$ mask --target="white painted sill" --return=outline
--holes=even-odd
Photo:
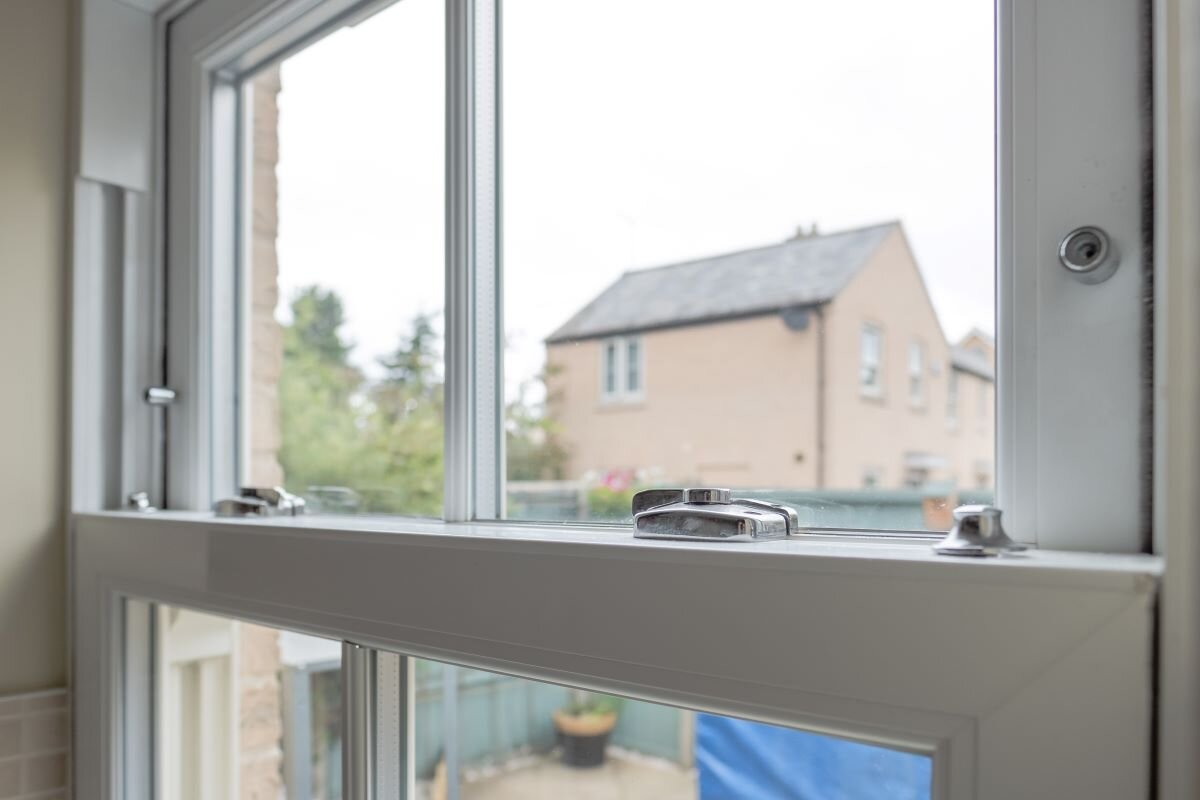
[[[761,566],[804,573],[849,574],[992,583],[1050,585],[1145,591],[1159,580],[1164,567],[1160,556],[1032,549],[1022,553],[990,558],[967,558],[937,555],[931,547],[941,536],[934,533],[830,530],[805,533],[783,540],[726,543],[636,539],[627,526],[521,522],[453,523],[435,520],[381,516],[318,516],[259,518],[220,518],[209,512],[158,512],[140,513],[120,511],[79,514],[76,518],[124,520],[133,528],[161,528],[165,530],[230,529],[302,539],[341,539],[358,542],[416,544],[500,553],[541,553],[580,558],[613,558],[746,567]]]

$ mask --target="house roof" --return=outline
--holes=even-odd
[[[990,381],[994,381],[995,377],[994,367],[987,358],[976,350],[959,345],[951,347],[951,366],[955,369],[971,373]]]
[[[793,239],[780,244],[647,269],[627,272],[549,336],[546,343],[587,339],[616,334],[699,323],[778,312],[791,307],[817,305],[831,300],[840,292],[899,223],[893,222],[841,232]]]

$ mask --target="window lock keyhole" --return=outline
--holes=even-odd
[[[1116,250],[1105,231],[1095,226],[1084,226],[1076,229],[1067,234],[1062,240],[1059,247],[1059,260],[1072,276],[1083,283],[1096,284],[1108,279],[1115,272],[1119,261]]]

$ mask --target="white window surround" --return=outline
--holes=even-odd
[[[957,372],[951,364],[947,369],[947,385],[946,420],[948,429],[956,431],[959,427],[959,410],[961,383]]]
[[[1114,156],[1140,137],[1137,88],[1140,5],[1127,0],[999,0],[998,479],[1010,531],[1045,548],[1025,558],[979,563],[940,559],[898,537],[809,540],[748,548],[642,545],[617,533],[531,526],[322,519],[296,525],[216,521],[206,514],[77,514],[72,528],[77,797],[118,797],[120,733],[130,725],[118,712],[121,597],[167,602],[482,667],[565,681],[937,752],[938,797],[1138,797],[1149,784],[1149,626],[1161,564],[1156,558],[1053,553],[1051,547],[1132,552],[1144,547],[1141,434],[1112,420],[1138,418],[1138,321],[1128,305],[1140,301],[1139,195],[1098,189],[1137,186],[1140,159]],[[127,490],[156,486],[154,414],[136,401],[155,339],[137,327],[156,314],[128,316],[118,365],[92,288],[113,268],[101,253],[120,253],[128,287],[155,264],[163,175],[156,158],[155,109],[129,74],[152,75],[162,97],[165,23],[186,4],[176,3],[155,17],[113,0],[83,0],[80,151],[75,201],[72,439],[72,509],[112,508]],[[1196,796],[1197,721],[1185,717],[1197,692],[1194,585],[1191,488],[1162,480],[1168,465],[1181,485],[1196,473],[1194,372],[1186,368],[1200,294],[1189,279],[1191,173],[1170,168],[1193,157],[1196,116],[1180,87],[1193,80],[1179,40],[1196,26],[1178,0],[1158,0],[1158,115],[1158,174],[1159,229],[1157,438],[1159,550],[1168,550],[1163,693],[1160,750],[1174,770],[1163,779],[1162,796]],[[491,405],[500,365],[487,355],[500,327],[490,227],[496,221],[486,172],[464,178],[465,160],[486,161],[494,140],[469,134],[488,125],[488,60],[458,59],[451,74],[452,247],[448,310],[475,307],[481,314],[449,334],[447,374],[462,377],[448,399],[447,417],[461,422],[447,447],[447,511],[451,519],[489,518],[498,507],[498,427]],[[538,605],[536,566],[544,555],[631,588],[621,603],[633,631],[599,608],[585,630],[508,615]],[[371,580],[376,562],[467,583],[454,553],[479,553],[488,603],[453,617],[435,604],[391,602],[404,582]],[[1052,251],[1062,230],[1084,222],[1103,225],[1123,246],[1123,268],[1101,289],[1082,289],[1061,275]],[[718,571],[789,611],[781,638],[774,604],[750,626],[700,589]],[[332,17],[350,3],[198,0],[213,20],[236,6],[237,22],[260,19],[268,5],[296,22],[313,9]],[[188,463],[172,463],[173,505],[205,509],[211,493],[208,447]],[[172,414],[174,460],[212,424],[203,392],[185,392]],[[712,612],[701,632],[699,616],[662,616],[653,587],[669,575]],[[489,31],[491,3],[450,1],[452,36]],[[92,400],[115,374],[123,375],[128,414],[116,428]],[[173,348],[181,335],[207,348],[202,306],[192,315],[171,317]],[[329,584],[300,578],[322,559],[364,579]],[[185,82],[204,87],[219,51],[207,46]],[[116,475],[94,459],[118,444],[124,459]],[[1088,426],[1069,413],[1083,399],[1102,425]],[[267,564],[268,581],[251,582],[245,565]],[[903,648],[880,659],[881,636]],[[175,349],[173,368],[187,367],[189,355]],[[195,141],[198,165],[215,155]],[[151,291],[125,307],[154,306]],[[209,296],[202,281],[193,285],[198,304]],[[562,612],[585,611],[570,594]],[[1077,347],[1081,330],[1094,337],[1086,350]],[[488,53],[486,35],[472,46]]]
[[[926,386],[924,345],[918,341],[913,341],[909,343],[907,371],[909,382],[909,401],[911,407],[920,408],[925,406]]]
[[[884,333],[882,327],[873,323],[864,323],[861,327],[859,335],[859,380],[860,394],[865,397],[874,398],[882,398],[885,393],[884,387],[885,373],[885,352]]]
[[[632,403],[641,401],[645,398],[646,375],[645,365],[646,361],[644,339],[639,335],[605,338],[599,343],[600,363],[600,399],[602,403]],[[636,371],[638,378],[637,386],[630,387],[631,368]],[[629,354],[632,345],[635,350],[637,358],[636,363],[631,364]]]

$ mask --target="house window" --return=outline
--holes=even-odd
[[[603,349],[603,360],[602,395],[607,398],[613,398],[619,394],[619,380],[620,376],[619,363],[619,347],[616,341],[604,342]]]
[[[948,425],[953,428],[957,427],[958,421],[959,389],[959,376],[957,371],[953,367],[949,367],[947,375],[947,384],[946,417]]]
[[[602,343],[601,358],[601,400],[624,402],[640,399],[643,391],[644,358],[641,337],[633,336],[606,340]]]
[[[924,352],[922,344],[918,342],[911,342],[909,348],[908,359],[909,393],[910,404],[914,406],[920,406],[924,404]]]
[[[641,341],[637,337],[626,339],[625,344],[625,369],[626,381],[625,390],[627,394],[633,395],[640,394],[642,387],[642,374]]]
[[[870,15],[849,4],[817,4],[832,17],[806,26],[811,9],[733,14],[723,7],[688,13],[688,36],[677,36],[679,11],[633,2],[598,11],[561,3],[506,5],[504,70],[497,69],[496,2],[388,5],[383,14],[452,11],[378,34],[375,56],[429,56],[423,43],[449,42],[450,92],[433,77],[442,58],[418,66],[369,63],[366,76],[386,76],[384,92],[352,69],[335,75],[343,60],[309,72],[347,96],[366,87],[366,103],[408,78],[454,103],[445,116],[416,114],[409,102],[382,104],[403,109],[406,131],[441,140],[429,119],[447,119],[447,251],[396,253],[396,241],[373,260],[381,273],[389,264],[447,264],[445,309],[434,309],[426,325],[414,319],[399,346],[356,364],[346,351],[376,334],[341,330],[335,304],[319,293],[275,321],[291,330],[280,347],[303,345],[302,370],[275,381],[270,358],[254,364],[252,351],[271,336],[234,341],[235,298],[246,288],[222,273],[239,260],[234,211],[259,223],[275,210],[235,196],[270,168],[239,181],[237,147],[252,137],[237,128],[265,52],[303,55],[302,46],[317,39],[290,15],[261,24],[274,7],[262,0],[244,17],[260,31],[223,17],[221,9],[240,4],[199,0],[163,30],[171,65],[167,131],[171,374],[186,400],[168,415],[170,507],[195,514],[79,515],[75,615],[80,784],[101,786],[123,764],[151,762],[145,743],[127,753],[113,745],[114,693],[136,695],[138,660],[114,651],[119,592],[131,591],[344,639],[346,781],[360,780],[375,759],[414,776],[412,732],[432,743],[432,782],[498,774],[495,761],[466,759],[453,734],[465,706],[447,703],[420,722],[414,681],[362,669],[358,642],[594,689],[821,729],[909,750],[910,762],[930,756],[937,760],[932,789],[921,760],[904,782],[908,796],[1085,796],[1100,785],[1114,798],[1148,785],[1149,618],[1158,571],[1137,558],[1090,577],[1088,564],[1058,559],[1043,569],[1037,556],[992,568],[940,560],[926,549],[933,537],[891,537],[882,545],[807,537],[814,527],[913,529],[896,497],[854,494],[862,463],[838,453],[866,440],[873,462],[896,464],[882,440],[926,431],[889,430],[888,408],[856,426],[854,403],[835,404],[859,391],[882,396],[883,328],[862,329],[849,300],[837,331],[838,287],[860,288],[855,273],[864,263],[887,266],[908,249],[899,224],[877,224],[875,197],[901,199],[888,213],[912,220],[915,249],[967,215],[981,254],[995,232],[1031,258],[1000,259],[1005,279],[1045,265],[1034,238],[1057,227],[1049,209],[1073,208],[1073,189],[1083,182],[1099,204],[1117,168],[1096,171],[1089,150],[1126,121],[1136,128],[1138,110],[1101,65],[1122,66],[1120,52],[1065,34],[1079,27],[1069,14],[1006,17],[995,51],[1003,72],[992,74],[991,4],[941,4],[924,18],[910,4],[880,4]],[[832,512],[807,502],[801,532],[792,540],[758,550],[720,545],[651,545],[633,539],[626,525],[603,532],[588,523],[628,516],[633,480],[644,486],[681,485],[696,463],[720,464],[726,474],[762,464],[746,484],[801,506],[800,493],[830,491]],[[302,483],[333,508],[354,491],[363,508],[412,512],[435,506],[447,522],[321,520],[316,526],[282,518],[213,523],[207,511],[245,472],[234,472],[244,428],[228,417],[237,400],[258,392],[301,392],[295,431],[306,434],[277,445],[264,425],[263,453],[290,459],[289,447],[319,467]],[[607,415],[613,427],[600,430],[595,416],[546,414],[564,387],[552,375],[581,375],[588,389],[579,404],[594,410],[595,340],[655,321],[656,389],[680,398],[661,424],[631,429],[629,415]],[[673,263],[640,272],[635,281],[654,290],[617,292],[603,329],[583,336],[577,326],[555,340],[554,364],[507,352],[496,313],[525,325],[529,309],[550,316],[525,331],[534,351],[557,319],[563,285],[654,252]],[[732,242],[747,240],[770,211],[757,205],[802,191],[825,203],[831,216],[871,215],[861,228],[818,235],[812,225],[786,242],[703,258]],[[786,431],[824,378],[838,373],[833,403],[843,440],[819,440],[812,473],[793,472],[793,460],[759,458],[768,444],[779,441],[787,455],[807,445]],[[386,170],[376,162],[402,148],[388,132],[352,122],[356,134],[323,149],[349,160],[333,172],[381,178],[392,188],[416,189],[408,169]],[[518,516],[506,498],[505,454],[521,453],[557,475],[525,519],[553,519],[567,524],[539,527],[486,522]],[[762,111],[762,125],[705,125],[661,99],[663,78],[734,111]],[[1105,86],[1109,125],[1098,125],[1088,103],[1061,114],[1017,114],[1011,108],[1061,108],[1064,64]],[[904,55],[938,53],[910,62],[900,125],[870,125],[890,75]],[[346,5],[295,3],[322,9],[330,40],[369,33],[388,17],[345,16]],[[219,722],[236,742],[238,714],[206,704],[204,692],[174,692],[200,723]],[[1126,660],[1092,680],[1074,681],[1081,641]],[[610,364],[613,394],[645,389],[645,365],[630,382],[629,348],[615,340]],[[1084,480],[1010,490],[1025,508],[1049,490],[1077,521],[1084,504],[1060,501]],[[1018,537],[1094,545],[1091,534],[1057,534],[1045,517],[1010,529]],[[795,104],[760,102],[794,94],[811,84],[812,66],[848,83],[834,92],[808,92],[799,112]],[[1052,426],[1034,444],[1004,429],[1008,459],[1032,460],[1055,443]],[[509,407],[502,360],[519,383],[547,376],[535,399]],[[1000,229],[991,228],[992,111],[998,115]],[[1059,748],[1026,746],[1030,729],[1054,741],[1082,742],[1096,758],[1064,759]],[[912,311],[902,294],[876,284],[878,326],[894,325],[889,310]],[[597,469],[600,458],[579,459],[580,444],[613,444],[626,470]],[[394,296],[372,279],[355,282],[385,313],[360,317],[394,321]],[[944,472],[934,444],[903,461],[907,474]],[[328,263],[367,263],[345,230],[333,240]],[[346,202],[343,209],[319,203],[315,213],[369,221],[380,208]],[[844,742],[832,753],[775,760],[790,765],[846,765]],[[427,353],[438,310],[446,321],[446,368]],[[495,196],[498,142],[504,142],[507,169],[504,215]],[[778,309],[817,301],[822,311],[779,326]],[[1016,366],[1043,376],[1056,364],[1025,348]],[[1139,161],[1138,147],[1102,149],[1106,164]],[[750,42],[744,57],[713,60],[713,48]],[[1122,31],[1136,53],[1137,31],[1103,13],[1106,30]],[[504,74],[506,136],[499,136],[497,76]],[[377,227],[395,230],[407,215],[383,208]],[[1136,425],[1136,414],[1111,415],[1096,430]],[[812,381],[782,371],[811,355]],[[433,191],[412,191],[406,201],[442,208]],[[971,675],[978,691],[947,691],[956,675]],[[981,285],[991,285],[990,258],[973,259]],[[737,757],[728,740],[707,741],[711,754]],[[1027,321],[1013,314],[997,322],[1005,337]],[[952,62],[956,104],[940,103]],[[460,732],[521,729],[521,725],[463,725]],[[793,47],[798,30],[831,47]],[[508,420],[527,437],[504,449]],[[387,736],[375,743],[361,730],[378,720]],[[1038,703],[1039,688],[1059,687],[1055,704]],[[1036,282],[1017,305],[1045,301]],[[958,268],[959,247],[931,275]],[[381,463],[357,488],[341,482]],[[347,59],[370,52],[358,42],[342,46]],[[585,287],[570,305],[595,311]],[[951,15],[973,13],[974,37]],[[240,372],[254,372],[252,385],[227,385]],[[1099,614],[1121,622],[1097,636]],[[743,758],[723,771],[743,775],[752,765]],[[986,598],[971,577],[989,570]],[[413,47],[397,46],[399,28],[414,35]],[[1035,399],[1063,399],[1043,382]],[[513,266],[500,297],[500,261]],[[641,201],[663,203],[631,221]],[[872,48],[849,47],[867,28]],[[346,302],[346,318],[358,322],[362,307]],[[1053,187],[1055,203],[1028,203]],[[793,113],[830,122],[796,125]],[[777,191],[743,192],[747,180]],[[915,262],[890,274],[921,275]],[[855,333],[860,333],[859,376],[855,377]],[[427,720],[443,719],[441,743]],[[924,215],[922,199],[946,204]],[[723,594],[714,601],[713,576],[720,575]],[[852,793],[823,779],[828,794]],[[1006,94],[993,106],[994,78]],[[339,122],[327,103],[321,122]],[[328,767],[336,771],[336,749],[330,743]],[[1096,370],[1071,368],[1071,381]],[[943,226],[916,223],[943,214]],[[972,142],[957,155],[946,144]]]
[[[882,396],[882,332],[880,328],[870,324],[865,324],[861,330],[860,347],[860,387],[862,394],[873,397]]]

